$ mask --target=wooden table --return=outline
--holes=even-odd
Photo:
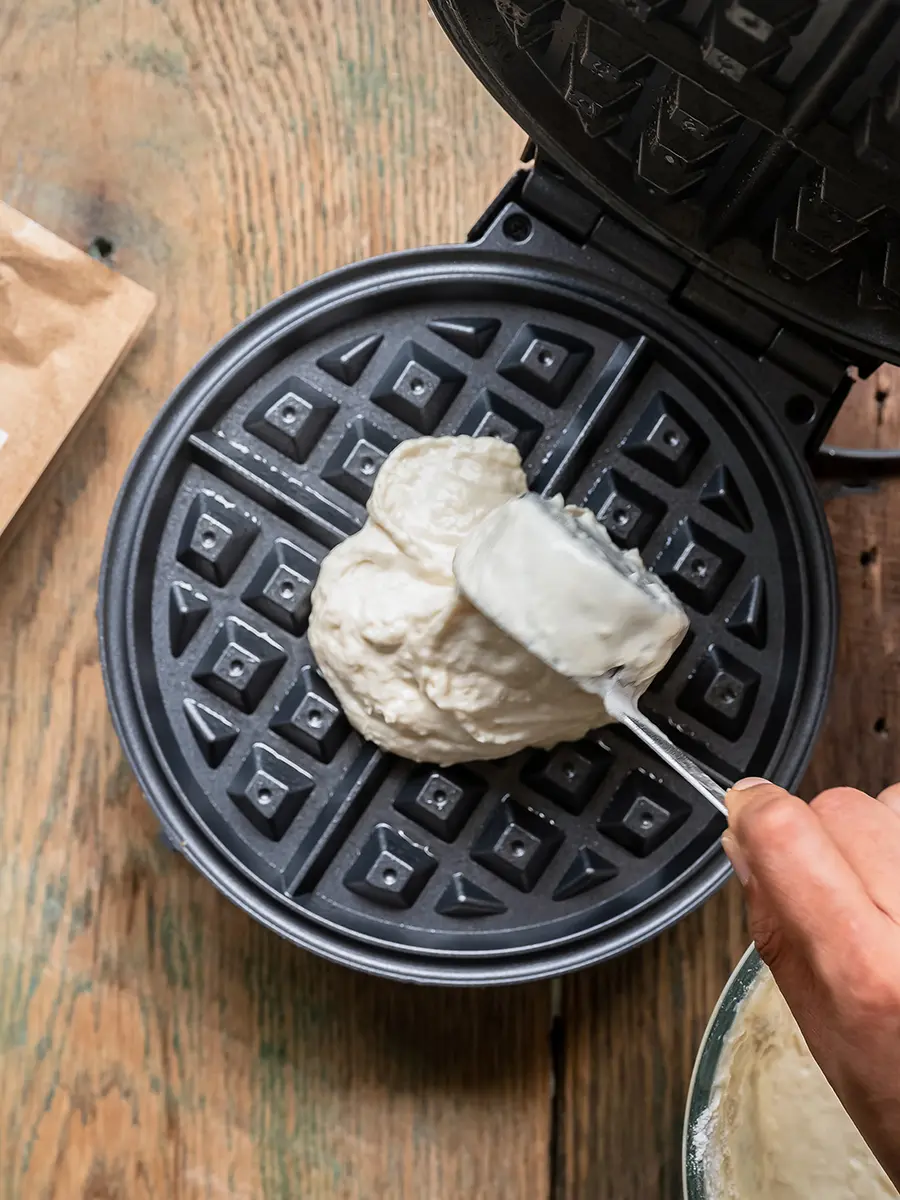
[[[110,254],[112,264],[159,293],[159,312],[0,569],[0,939],[0,1200],[173,1200],[409,1197],[413,1200],[657,1200],[679,1197],[680,1120],[691,1064],[707,1015],[747,936],[735,887],[642,951],[557,984],[478,992],[420,990],[365,978],[323,963],[268,934],[159,843],[154,820],[124,763],[107,714],[97,656],[94,610],[102,536],[123,471],[142,433],[179,377],[233,324],[282,290],[338,264],[391,249],[459,239],[511,171],[523,138],[465,68],[420,0],[6,0],[0,7],[0,188],[3,198],[76,244]],[[900,776],[892,730],[900,727],[900,529],[897,488],[831,503],[844,603],[837,685],[808,790],[839,779],[875,790]],[[900,442],[900,401],[875,402],[870,388],[841,418],[843,440]]]

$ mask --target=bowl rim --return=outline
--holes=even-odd
[[[691,1133],[701,1112],[705,1109],[709,1101],[725,1042],[734,1025],[738,1011],[765,966],[755,946],[751,944],[742,955],[721,992],[708,1021],[695,1059],[687,1095],[682,1134],[682,1188],[683,1200],[712,1200],[707,1191],[704,1161],[695,1158],[691,1151]]]

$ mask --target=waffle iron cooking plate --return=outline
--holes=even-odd
[[[306,639],[309,598],[323,555],[362,525],[373,480],[388,453],[403,437],[458,433],[506,438],[521,449],[531,488],[591,506],[621,546],[636,547],[687,606],[691,634],[645,698],[647,711],[722,780],[758,773],[794,786],[803,771],[823,714],[833,663],[837,609],[832,549],[805,458],[818,446],[847,390],[847,356],[702,272],[646,234],[612,219],[597,197],[541,157],[512,179],[463,245],[385,256],[327,275],[275,301],[226,337],[175,391],[135,457],[111,523],[100,588],[101,654],[112,712],[122,744],[169,839],[231,898],[295,943],[356,967],[422,982],[497,983],[552,975],[612,956],[652,936],[703,901],[726,878],[719,817],[641,745],[614,726],[555,750],[448,769],[418,766],[380,752],[353,732],[318,672]]]

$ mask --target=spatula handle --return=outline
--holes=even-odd
[[[628,693],[619,687],[614,686],[605,691],[604,704],[609,714],[633,732],[686,780],[720,812],[727,815],[727,809],[724,800],[726,793],[691,757],[672,742],[657,726],[641,713]]]

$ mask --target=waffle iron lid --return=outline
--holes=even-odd
[[[900,344],[900,5],[866,0],[504,0],[431,0],[433,9],[464,59],[539,148],[614,214],[696,268],[748,299],[858,353],[899,360]]]

